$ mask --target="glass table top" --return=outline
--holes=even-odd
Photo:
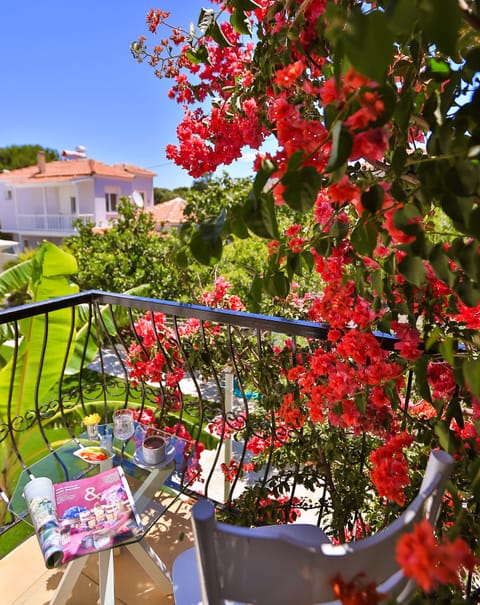
[[[170,475],[182,465],[186,442],[179,437],[171,436],[165,459],[160,465],[148,466],[143,459],[140,441],[137,432],[126,444],[122,452],[122,442],[113,437],[112,444],[113,457],[107,467],[121,465],[134,496],[137,511],[141,517],[144,536],[165,510],[159,502],[159,493]],[[89,441],[85,433],[79,436],[62,443],[56,449],[21,472],[10,500],[8,508],[15,516],[32,525],[23,494],[25,486],[32,477],[48,477],[55,483],[70,481],[98,473],[105,463],[99,464],[92,464],[83,460],[75,454],[82,447],[101,444],[97,442]],[[111,431],[111,425],[100,426],[100,434]]]

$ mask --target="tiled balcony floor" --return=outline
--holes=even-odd
[[[65,569],[46,570],[36,538],[32,537],[0,561],[0,604],[5,605],[48,605]],[[115,587],[116,605],[134,605],[138,604],[153,605],[174,605],[173,597],[165,594],[151,581],[149,577],[125,548],[116,549],[115,562]],[[190,521],[190,503],[177,501],[168,510],[148,535],[147,540],[170,570],[176,555],[192,545],[192,535]],[[98,571],[96,555],[91,555],[66,605],[96,605],[98,601]]]

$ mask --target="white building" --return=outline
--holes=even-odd
[[[0,173],[0,230],[4,233],[10,233],[19,244],[20,249],[35,248],[45,239],[58,244],[67,236],[75,233],[71,222],[77,218],[94,223],[96,228],[103,229],[118,217],[117,209],[120,198],[126,196],[139,206],[149,209],[154,205],[153,180],[155,173],[145,169],[125,164],[108,165],[93,159],[78,157],[86,154],[72,154],[73,159],[67,159],[51,162],[45,162],[44,152],[39,152],[36,165]]]

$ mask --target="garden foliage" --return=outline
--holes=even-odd
[[[414,476],[421,471],[428,450],[439,446],[453,453],[457,463],[446,506],[452,513],[444,516],[442,531],[452,539],[462,536],[473,550],[478,549],[480,370],[478,331],[480,324],[480,89],[479,5],[475,0],[384,0],[369,3],[355,0],[215,0],[188,30],[169,23],[169,13],[152,9],[147,17],[150,33],[156,36],[152,48],[144,35],[131,46],[137,60],[150,62],[157,76],[173,78],[170,96],[184,107],[184,118],[177,128],[178,142],[167,147],[167,156],[196,178],[238,158],[249,148],[256,151],[254,183],[249,197],[219,212],[217,220],[199,224],[190,241],[193,254],[205,263],[220,257],[223,245],[232,234],[247,239],[252,233],[269,241],[264,267],[254,279],[257,290],[285,300],[297,278],[310,271],[317,275],[317,287],[301,300],[308,300],[308,318],[330,326],[327,345],[298,358],[294,367],[284,367],[285,389],[271,409],[294,434],[306,439],[304,447],[320,453],[311,460],[318,473],[333,469],[325,460],[335,460],[331,496],[340,477],[347,482],[367,480],[385,506],[404,506]],[[456,594],[451,574],[432,573],[431,581],[417,579],[432,602],[478,602],[478,588],[468,580]],[[368,472],[359,479],[349,475],[341,456],[360,455]],[[390,352],[380,346],[374,330],[397,336],[398,342]],[[338,500],[334,509],[347,525],[352,522],[348,500]],[[277,216],[286,209],[305,217],[284,228]],[[417,540],[419,562],[430,540]],[[445,592],[437,587],[442,580],[451,586]]]

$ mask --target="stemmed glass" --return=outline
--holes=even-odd
[[[124,451],[127,441],[133,436],[135,428],[134,423],[134,415],[133,410],[127,409],[120,409],[114,411],[113,415],[114,433],[115,438],[123,441],[121,452],[121,459],[123,462],[124,456]]]

